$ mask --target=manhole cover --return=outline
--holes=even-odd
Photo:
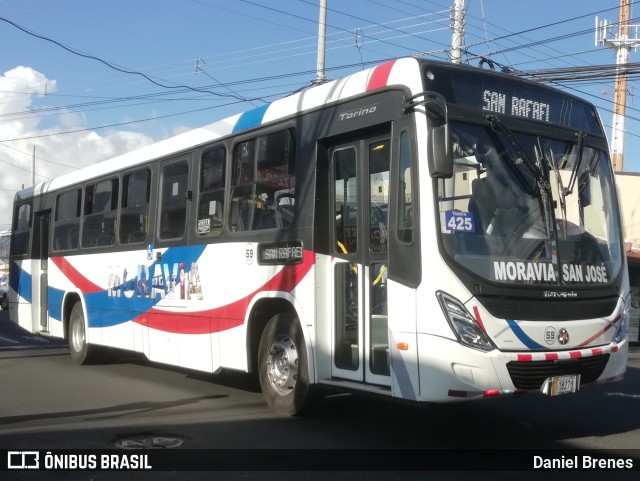
[[[125,449],[160,449],[180,447],[188,438],[169,434],[138,434],[136,435],[125,435],[119,436],[116,440],[109,443],[118,448]]]

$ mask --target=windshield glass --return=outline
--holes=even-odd
[[[621,244],[614,190],[606,152],[587,146],[579,134],[573,142],[511,131],[495,118],[484,126],[451,121],[454,143],[454,174],[452,178],[438,180],[438,195],[441,234],[445,251],[453,260],[474,273],[490,281],[513,284],[542,284],[560,286],[609,284],[618,274],[621,267]]]

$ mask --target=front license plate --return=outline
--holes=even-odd
[[[579,390],[580,384],[580,375],[568,375],[564,376],[548,377],[542,387],[543,393],[553,396],[570,393],[574,393]]]

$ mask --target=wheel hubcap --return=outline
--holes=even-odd
[[[294,389],[297,381],[298,373],[298,357],[296,347],[292,340],[287,337],[282,336],[275,340],[270,347],[266,361],[268,378],[275,391],[282,395],[287,395]]]
[[[84,333],[84,326],[81,324],[82,320],[76,320],[72,324],[72,328],[70,337],[73,349],[77,352],[81,351],[83,347],[85,338]]]

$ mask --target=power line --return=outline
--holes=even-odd
[[[140,76],[157,86],[168,89],[187,89],[195,92],[208,93],[216,96],[236,98],[237,100],[246,101],[246,99],[237,96],[233,94],[224,94],[205,89],[196,88],[185,85],[169,85],[156,81],[144,73],[119,67],[114,64],[103,59],[90,54],[86,54],[55,40],[45,36],[36,33],[27,29],[1,16],[0,20],[11,25],[21,31],[29,35],[54,44],[75,55],[85,58],[97,61],[114,70],[122,73]]]
[[[492,38],[493,39],[487,40],[490,42],[496,42],[497,40],[509,38],[514,38],[522,35],[523,32],[529,32],[537,30],[556,25],[560,23],[564,23],[570,20],[582,18],[589,16],[594,14],[592,14],[578,16],[572,19],[564,20],[561,22],[556,22],[526,30]],[[210,91],[202,89],[195,89],[191,87],[185,86],[168,86],[174,90],[174,91],[183,93],[189,91],[195,91],[201,93],[205,92],[210,93]],[[267,6],[258,4],[254,2],[250,2],[245,0],[244,3],[247,3],[284,14],[293,15],[288,12],[284,12]],[[150,119],[142,119],[138,121],[124,122],[112,124],[98,128],[110,127],[129,124],[139,122],[144,122],[152,119]],[[35,34],[38,38],[42,38],[46,40],[51,41],[70,51],[68,47],[64,46],[58,42],[52,40],[40,35]],[[332,27],[348,34],[351,40],[352,38],[353,32],[349,30],[343,29],[338,28],[340,27]],[[140,72],[136,72],[131,70],[126,70],[116,67],[115,70],[127,73],[133,73],[140,74]],[[410,36],[413,34],[407,33],[405,29],[391,28],[389,30],[394,30]],[[93,58],[99,61],[103,61],[96,57],[86,55],[76,51],[72,51],[72,53],[78,54],[89,58]],[[494,55],[507,52],[510,49],[502,49],[491,53]],[[104,101],[108,103],[111,102],[122,102],[127,101],[122,99],[113,99]],[[22,27],[16,25],[9,21],[13,25],[31,35],[33,33],[28,31]],[[185,114],[190,113],[195,111],[192,110],[181,113],[168,115],[168,117],[172,116]],[[530,48],[534,42],[529,42],[528,44],[519,46],[518,48],[523,48],[527,47]],[[318,23],[314,20],[307,19],[303,17],[294,15],[298,18],[300,18],[310,22]],[[362,21],[371,22],[363,18],[345,14]],[[372,38],[372,40],[385,41],[384,39],[376,39],[368,34],[367,38]],[[164,93],[156,93],[154,94],[148,94],[151,95],[160,97],[164,95]],[[84,130],[93,130],[91,129],[83,129],[70,131],[68,133],[78,132]],[[605,9],[595,13],[605,12],[610,10],[614,10],[616,8],[611,8],[609,9]],[[399,2],[409,5],[413,6],[415,8],[419,8],[415,5],[412,5],[407,2]],[[545,40],[534,43],[541,44],[551,40]],[[143,98],[146,96],[137,96],[133,97],[130,97],[130,99],[137,98]],[[73,108],[77,108],[82,106],[82,104],[78,104],[71,107]],[[386,28],[386,25],[380,24],[373,22],[376,25],[381,26]],[[183,99],[162,99],[167,101],[172,100],[185,100]],[[261,79],[257,79],[254,81],[264,81],[265,77]],[[155,117],[153,119],[164,118],[165,116]],[[234,83],[229,83],[222,85],[225,86],[231,85]],[[303,3],[310,3],[305,1],[299,0]],[[179,87],[183,87],[183,90],[177,90],[181,88]],[[476,45],[480,45],[483,43],[478,43]],[[447,50],[443,50],[439,52],[444,52]],[[163,87],[167,87],[161,84],[159,84]],[[153,79],[152,82],[157,84]],[[33,137],[24,137],[27,138],[35,138]],[[417,37],[423,39],[425,37]],[[111,64],[105,63],[109,65],[111,68]],[[141,74],[146,78],[145,74]],[[252,82],[250,80],[244,82]],[[59,109],[65,107],[57,107]],[[30,112],[28,113],[32,114],[35,112]],[[344,13],[342,12],[335,11],[339,13]],[[211,108],[217,108],[215,107],[208,107]],[[397,44],[391,44],[397,46]],[[195,2],[198,3],[203,3],[201,2]],[[412,35],[415,37],[417,35]],[[220,83],[216,81],[218,84]]]

